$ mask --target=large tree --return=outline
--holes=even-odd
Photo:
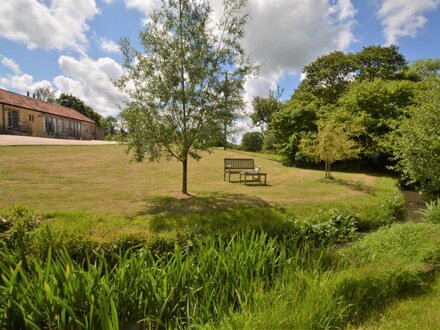
[[[265,132],[269,123],[270,123],[273,114],[277,112],[281,107],[283,103],[280,99],[282,95],[283,91],[278,87],[276,92],[270,89],[267,97],[263,97],[257,96],[253,98],[252,103],[253,111],[251,114],[251,119],[254,125],[261,127],[262,131]]]
[[[375,46],[364,47],[363,50],[355,54],[354,58],[356,65],[357,72],[356,76],[356,80],[361,81],[372,81],[376,79],[389,80],[398,79],[403,71],[406,67],[406,61],[403,55],[398,52],[398,47],[392,45],[388,47]]]
[[[140,35],[140,42],[144,51],[135,50],[128,39],[121,40],[121,48],[124,59],[123,66],[126,74],[115,84],[130,96],[130,101],[122,112],[122,116],[128,128],[128,149],[134,151],[135,160],[142,161],[146,156],[151,160],[159,160],[162,156],[173,157],[182,163],[182,192],[187,194],[188,158],[200,159],[200,151],[207,150],[215,143],[215,132],[231,118],[230,113],[233,109],[225,101],[240,97],[245,77],[251,72],[252,68],[240,42],[244,34],[244,29],[249,17],[243,13],[246,4],[246,0],[224,0],[224,16],[218,21],[214,21],[211,8],[207,0],[163,0],[161,9],[154,11],[145,29]]]
[[[422,83],[421,87],[415,101],[415,105],[409,108],[407,115],[399,124],[392,135],[391,144],[395,158],[398,162],[396,167],[409,182],[416,184],[421,191],[431,197],[440,197],[440,84],[440,77],[432,77]]]
[[[345,54],[339,51],[335,51],[322,56],[310,64],[304,67],[303,71],[305,78],[302,82],[299,88],[299,92],[308,92],[320,98],[327,103],[335,103],[340,96],[347,90],[350,83],[353,79],[356,68],[356,63],[352,54]]]

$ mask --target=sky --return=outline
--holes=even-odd
[[[160,6],[161,0],[0,0],[0,88],[24,94],[40,87],[49,86],[58,94],[65,93],[73,94],[104,116],[110,115],[117,116],[126,98],[112,83],[124,73],[120,64],[122,60],[117,43],[123,37],[127,37],[138,46],[138,36],[152,11]],[[243,41],[246,50],[252,60],[262,66],[259,75],[248,79],[245,85],[245,99],[249,104],[254,96],[264,96],[279,86],[284,91],[282,97],[288,100],[300,81],[303,67],[322,55],[335,50],[354,52],[371,45],[397,45],[407,60],[412,61],[419,58],[440,58],[440,0],[248,0],[248,12],[252,18],[246,29],[246,35]],[[216,17],[222,11],[222,0],[210,0]]]

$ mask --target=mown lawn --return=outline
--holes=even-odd
[[[369,221],[375,209],[381,206],[389,195],[397,191],[395,180],[387,177],[355,173],[334,173],[335,181],[323,181],[323,171],[301,169],[285,167],[273,155],[251,154],[235,151],[217,149],[213,152],[204,154],[200,161],[191,160],[189,164],[189,191],[193,197],[185,198],[181,193],[181,164],[174,160],[142,163],[130,162],[130,155],[125,154],[125,147],[120,145],[106,146],[56,146],[0,147],[0,159],[3,167],[0,173],[0,209],[13,205],[22,205],[50,215],[48,221],[57,226],[72,228],[96,238],[106,238],[123,233],[137,234],[152,230],[159,231],[180,230],[181,224],[189,226],[210,222],[226,228],[231,221],[270,220],[288,214],[297,219],[318,218],[333,207],[357,216],[362,220]],[[268,185],[245,185],[223,181],[223,159],[227,157],[254,157],[256,166],[261,166],[263,171],[268,173]]]

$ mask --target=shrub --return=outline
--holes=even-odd
[[[264,140],[263,134],[259,132],[248,132],[243,135],[242,140],[242,149],[246,151],[257,152],[262,150],[262,148]]]
[[[3,224],[3,231],[0,235],[0,239],[3,240],[8,247],[18,252],[24,256],[30,252],[33,239],[34,231],[39,225],[42,219],[42,218],[26,207],[18,206],[13,206],[3,211],[2,212],[1,216]]]
[[[312,220],[298,221],[290,218],[286,218],[286,226],[290,236],[296,237],[302,241],[313,242],[316,246],[320,246],[333,243],[336,243],[355,238],[357,234],[357,227],[358,219],[348,214],[332,208],[328,220],[324,221],[320,219],[318,221]]]
[[[426,204],[426,208],[423,212],[423,216],[424,220],[428,222],[440,224],[440,199],[437,199]]]
[[[359,223],[359,229],[362,231],[366,231],[379,228],[380,226],[389,225],[396,221],[403,219],[405,212],[405,200],[403,195],[399,192],[395,192],[389,195],[388,196],[379,207],[375,207],[370,211],[369,218],[367,221]]]

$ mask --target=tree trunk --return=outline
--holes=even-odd
[[[227,148],[227,124],[225,119],[224,128],[224,150],[228,149]]]
[[[184,194],[188,194],[187,189],[187,176],[188,164],[188,160],[187,155],[182,162],[183,167],[182,180],[182,193]]]

